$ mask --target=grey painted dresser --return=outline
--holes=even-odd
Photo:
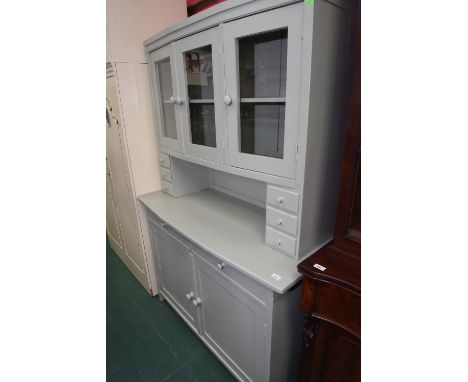
[[[301,277],[297,270],[298,261],[312,254],[332,240],[343,130],[344,79],[347,54],[349,12],[343,0],[309,2],[285,0],[229,0],[177,24],[146,40],[145,45],[150,71],[159,153],[162,190],[139,196],[139,200],[147,208],[152,250],[157,269],[160,298],[166,300],[239,381],[293,381],[297,379],[302,321],[299,305]]]

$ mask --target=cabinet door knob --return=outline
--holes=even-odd
[[[163,227],[165,227],[167,224],[163,222],[162,222],[159,224]]]
[[[187,294],[186,293],[186,297],[188,300],[192,300],[194,298],[194,294],[193,291],[191,292]]]
[[[284,198],[281,196],[277,198],[277,202],[278,204],[282,204],[284,202]]]
[[[276,239],[276,243],[279,247],[281,244],[281,239]]]
[[[229,95],[226,95],[223,97],[223,101],[226,106],[227,106],[231,105],[232,101],[232,99]]]
[[[173,103],[171,104],[175,103],[175,99],[172,95],[169,99],[170,103]]]
[[[278,218],[276,222],[278,226],[281,226],[283,223],[281,218]]]
[[[197,299],[193,299],[192,302],[194,306],[199,306],[201,303],[201,299],[199,298],[195,298]]]
[[[176,97],[175,100],[175,102],[179,105],[183,104],[183,99],[179,97]]]
[[[220,261],[217,265],[217,267],[221,270],[223,270],[225,265],[225,263],[221,262]]]

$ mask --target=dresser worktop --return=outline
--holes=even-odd
[[[181,234],[198,246],[217,257],[269,288],[279,293],[284,293],[302,277],[297,271],[298,261],[288,257],[265,245],[265,210],[259,207],[210,189],[206,189],[201,191],[177,198],[169,196],[160,191],[139,196],[140,200],[147,208]]]

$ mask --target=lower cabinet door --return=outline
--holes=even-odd
[[[265,368],[266,314],[264,306],[245,290],[220,271],[200,257],[196,256],[200,303],[199,307],[201,314],[201,335],[228,364],[241,379],[247,381],[263,381],[265,377]]]
[[[163,294],[178,312],[195,331],[199,332],[198,308],[193,303],[196,298],[193,256],[187,246],[165,230],[153,225],[152,228],[155,251],[158,259],[160,284]]]
[[[312,325],[305,332],[301,357],[300,382],[358,382],[361,380],[360,375],[360,339],[343,329],[335,325],[319,319],[308,318]],[[308,337],[306,333],[312,333]]]

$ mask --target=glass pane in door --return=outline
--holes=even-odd
[[[163,135],[168,138],[177,139],[177,135],[175,113],[174,105],[170,98],[173,96],[171,68],[170,58],[166,58],[166,59],[156,62],[156,69],[162,102],[162,118],[163,122],[162,131]]]
[[[244,37],[238,39],[238,57],[240,100],[240,136],[241,140],[240,151],[244,153],[259,155],[283,159],[286,95],[287,51],[288,32],[286,28]]]
[[[284,125],[285,107],[284,103],[241,103],[240,115],[241,123],[241,152],[250,154],[259,155],[277,158],[283,158],[284,145]]]
[[[184,55],[186,79],[187,91],[189,99],[189,117],[191,137],[191,143],[199,145],[216,147],[216,134],[215,117],[214,98],[213,75],[212,52],[211,44],[185,52]]]

